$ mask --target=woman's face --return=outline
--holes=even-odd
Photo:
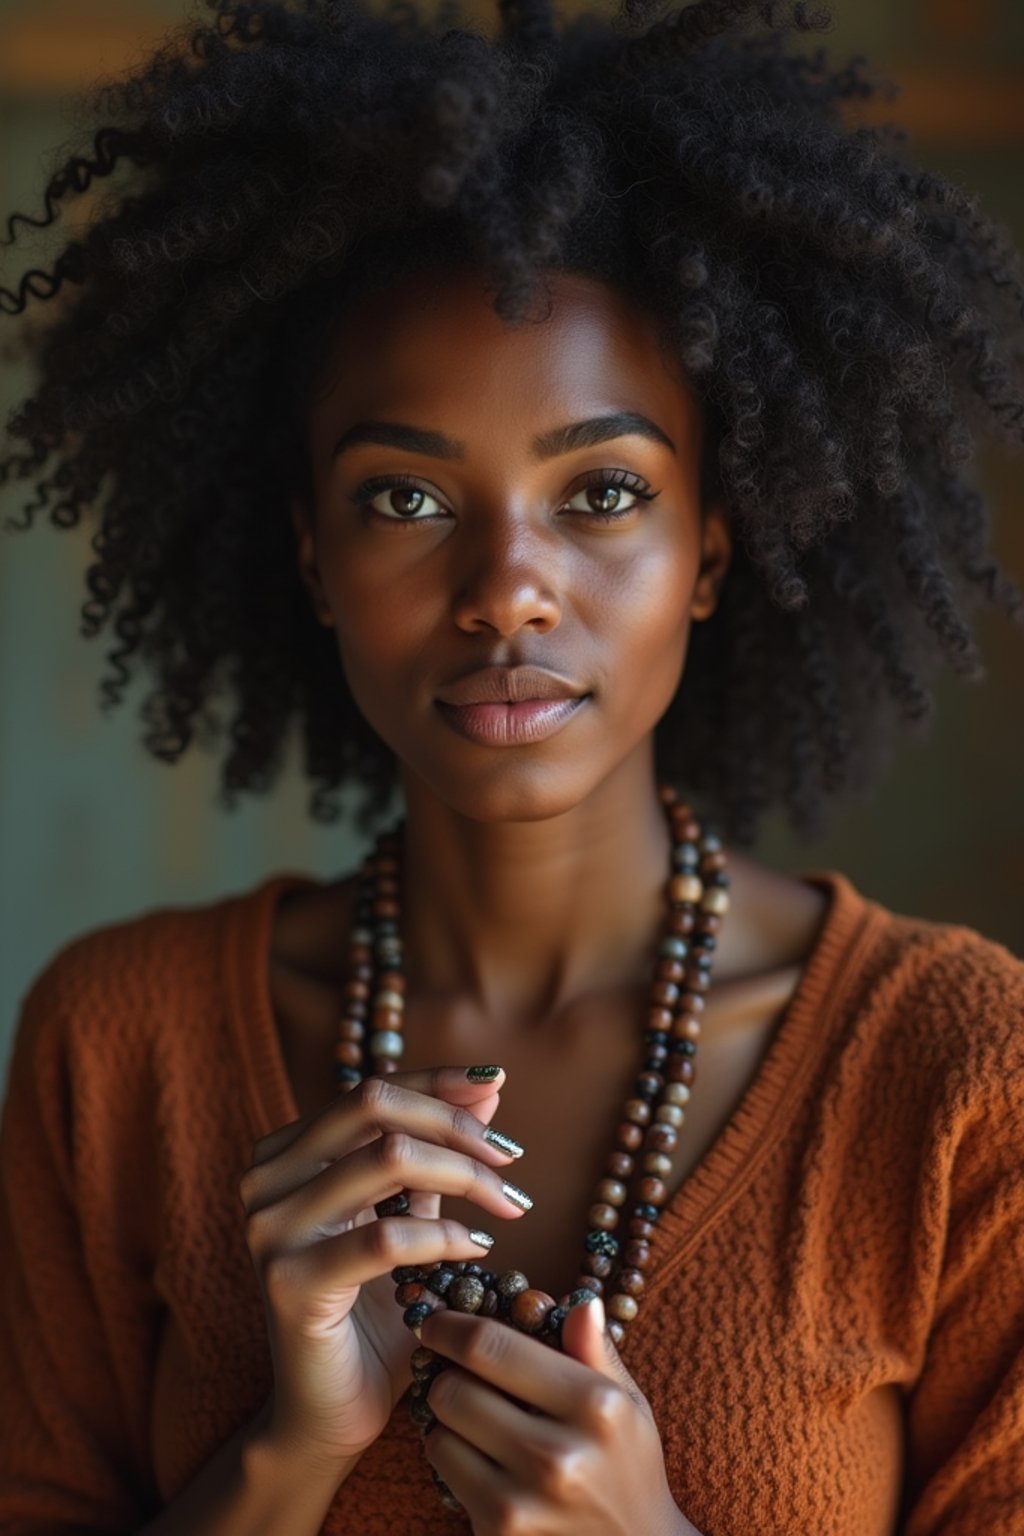
[[[403,765],[452,808],[475,819],[538,819],[568,810],[638,752],[649,764],[655,726],[672,700],[684,667],[691,621],[710,615],[732,551],[724,507],[699,505],[702,412],[694,393],[663,357],[652,321],[613,288],[577,274],[550,275],[550,317],[513,329],[494,313],[482,278],[468,271],[433,271],[404,278],[355,307],[341,320],[310,402],[308,429],[315,506],[292,505],[301,572],[322,621],[335,627],[343,670],[359,709]],[[496,701],[459,708],[439,698],[462,680],[466,694],[487,694],[468,677],[480,669],[528,666],[551,672],[566,699],[513,706]],[[532,692],[501,687],[497,697]]]

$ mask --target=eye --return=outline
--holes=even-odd
[[[433,521],[437,516],[436,512],[420,515],[424,503],[437,502],[436,498],[422,487],[412,476],[398,474],[393,476],[371,478],[361,484],[354,493],[352,498],[359,506],[365,506],[371,514],[388,521],[396,522]],[[383,497],[388,492],[386,507],[378,507],[373,504],[379,497]]]
[[[592,520],[608,522],[625,518],[635,511],[640,501],[651,502],[657,494],[643,479],[626,471],[600,471],[590,476],[566,505],[571,510],[579,511]],[[573,508],[573,502],[582,497],[586,499],[586,505]],[[623,505],[623,493],[634,499]]]

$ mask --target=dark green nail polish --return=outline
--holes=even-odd
[[[474,1083],[483,1083],[493,1081],[503,1070],[501,1066],[491,1065],[470,1066],[465,1073],[467,1080]]]

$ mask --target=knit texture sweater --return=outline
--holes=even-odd
[[[1024,962],[970,928],[900,915],[861,894],[841,872],[805,872],[830,898],[821,931],[752,1081],[721,1133],[663,1210],[654,1235],[649,1285],[620,1352],[656,1417],[674,1499],[703,1536],[1015,1536],[1024,1533]],[[245,1239],[238,1183],[257,1138],[298,1117],[269,1000],[268,961],[273,906],[282,892],[311,878],[289,872],[208,904],[164,907],[74,938],[37,975],[19,1014],[0,1140],[0,1529],[8,1536],[139,1530],[262,1405],[274,1383],[263,1304]],[[383,1433],[338,1490],[322,1529],[331,1536],[436,1536],[470,1530],[467,1518],[439,1503],[406,1395]]]

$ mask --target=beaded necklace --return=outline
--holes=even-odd
[[[495,1271],[473,1261],[441,1261],[429,1266],[402,1266],[391,1271],[404,1320],[418,1339],[424,1318],[441,1305],[494,1318],[560,1348],[562,1323],[570,1308],[606,1296],[607,1333],[618,1348],[637,1314],[651,1260],[650,1241],[667,1195],[666,1179],[696,1072],[695,1060],[718,930],[729,905],[727,859],[720,839],[700,823],[670,784],[658,789],[670,830],[671,852],[664,921],[658,946],[643,1036],[643,1061],[590,1207],[577,1286],[558,1300],[531,1284],[520,1270]],[[403,823],[376,838],[375,853],[364,860],[350,935],[345,1001],[335,1053],[337,1089],[347,1091],[368,1076],[395,1073],[404,1050],[403,1025],[406,989],[400,932],[399,876]],[[449,1362],[421,1344],[412,1353],[411,1416],[424,1437],[435,1420],[426,1398],[431,1380]],[[614,1233],[639,1159],[640,1172],[622,1246]],[[404,1192],[375,1204],[377,1216],[408,1215],[411,1206]],[[443,1504],[457,1510],[463,1507],[432,1468],[433,1480]],[[480,1081],[497,1076],[499,1067],[481,1068]]]

